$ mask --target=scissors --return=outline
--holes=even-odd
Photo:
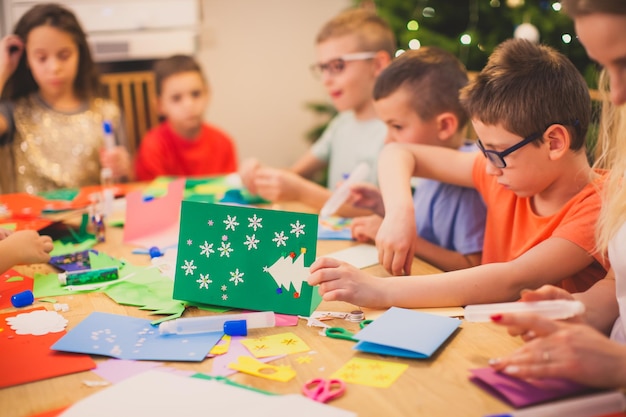
[[[356,342],[358,342],[358,340],[354,338],[354,333],[351,332],[343,328],[339,327],[329,327],[324,330],[325,335],[328,337],[345,340]],[[359,323],[359,327],[362,329],[372,322],[374,320],[364,320]]]
[[[345,393],[346,387],[344,381],[337,379],[314,378],[305,383],[302,388],[302,391],[306,397],[310,398],[318,402],[325,403],[331,400],[339,397]]]

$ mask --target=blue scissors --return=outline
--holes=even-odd
[[[331,400],[339,397],[345,393],[346,387],[344,381],[337,379],[314,378],[305,383],[302,388],[304,395],[318,402],[325,403]]]
[[[343,328],[339,327],[330,327],[326,328],[324,332],[327,337],[339,339],[346,340],[354,342],[358,342],[358,340],[354,338],[354,333],[351,332]],[[362,329],[374,320],[364,320],[359,323],[359,327]]]

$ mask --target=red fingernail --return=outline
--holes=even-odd
[[[497,322],[501,320],[503,316],[501,315],[503,314],[493,314],[495,315],[491,315],[490,318],[492,321]]]

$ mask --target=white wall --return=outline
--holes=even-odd
[[[352,3],[348,0],[201,0],[202,24],[198,57],[211,83],[213,96],[206,118],[231,134],[238,144],[240,160],[253,156],[273,166],[287,167],[306,151],[309,145],[304,136],[306,131],[319,122],[313,113],[304,107],[307,101],[329,101],[320,81],[315,79],[308,68],[315,61],[314,38],[324,22]]]

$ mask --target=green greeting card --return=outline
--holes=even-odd
[[[279,313],[309,316],[321,302],[317,289],[308,285],[309,268],[316,257],[317,231],[318,219],[317,215],[229,205],[222,205],[191,201],[182,201],[181,220],[173,297],[180,300],[246,309],[272,311]]]

